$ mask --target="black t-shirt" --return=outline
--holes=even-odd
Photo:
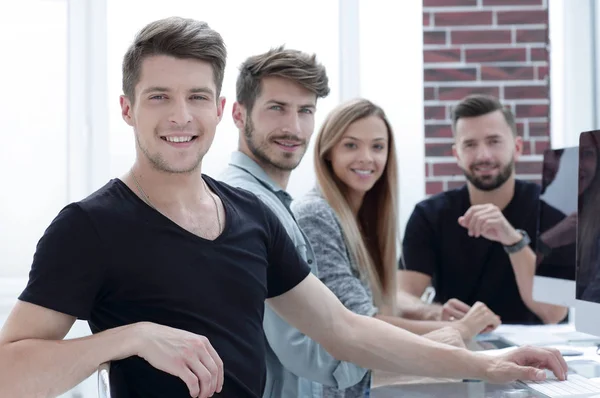
[[[500,243],[481,238],[468,237],[468,230],[458,224],[458,219],[471,207],[467,185],[460,188],[440,193],[417,204],[407,224],[403,244],[402,267],[408,270],[417,271],[432,277],[432,284],[436,291],[435,302],[443,303],[453,297],[471,305],[480,300],[499,316],[504,324],[538,324],[542,321],[525,306],[520,296],[513,269],[508,256]],[[531,247],[535,252],[535,246],[540,188],[537,184],[516,180],[514,195],[511,201],[503,211],[504,216],[514,228],[525,230],[532,239]]]
[[[29,282],[20,299],[88,321],[93,333],[146,320],[206,336],[224,361],[225,380],[221,398],[261,397],[265,378],[264,338],[262,324],[265,298],[279,295],[293,288],[309,274],[310,269],[298,255],[293,244],[277,218],[260,200],[250,193],[204,177],[206,181],[224,203],[226,222],[222,234],[214,241],[205,240],[189,232],[147,205],[120,180],[115,179],[83,201],[66,206],[51,224],[38,244],[29,278]],[[185,383],[178,378],[156,369],[139,357],[135,356],[111,364],[111,388],[115,398],[132,397],[190,397]]]

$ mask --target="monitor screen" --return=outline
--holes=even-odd
[[[580,161],[578,213],[577,262],[577,272],[576,299],[600,304],[600,275],[598,271],[600,263],[600,164],[598,160],[598,155],[600,151],[600,130],[595,131],[585,132],[580,135],[580,145],[579,149]]]
[[[577,216],[578,197],[579,151],[577,146],[563,149],[545,150],[543,164],[541,193],[538,211],[538,226],[536,248],[536,276],[575,281],[576,260]]]

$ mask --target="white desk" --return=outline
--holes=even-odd
[[[537,325],[533,326],[513,325],[502,325],[494,331],[491,335],[501,337],[517,345],[547,345],[571,343],[575,343],[596,340],[600,340],[598,337],[588,334],[577,332],[573,324],[562,324],[558,325]]]
[[[443,397],[449,398],[458,397],[483,398],[542,397],[531,391],[525,391],[519,384],[514,383],[506,385],[493,385],[481,382],[474,382],[465,383],[461,380],[449,379],[437,379],[406,376],[380,372],[374,372],[371,398],[416,397],[424,398]],[[479,336],[478,340],[485,341],[500,337],[514,343],[525,343],[529,345],[551,346],[560,349],[567,348],[573,350],[581,351],[584,355],[564,357],[571,369],[588,378],[597,378],[600,383],[600,355],[596,354],[597,346],[600,342],[600,338],[576,332],[573,325],[556,325],[526,326],[502,325],[493,334]],[[501,353],[514,348],[488,352],[492,355]]]

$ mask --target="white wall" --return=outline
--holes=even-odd
[[[360,46],[360,95],[370,99],[384,108],[394,129],[398,154],[400,183],[399,191],[400,205],[400,226],[402,234],[407,221],[416,203],[425,197],[424,154],[423,79],[422,1],[360,0],[359,26]]]
[[[580,132],[597,128],[596,89],[595,83],[598,68],[595,59],[596,50],[595,45],[594,16],[592,4],[593,0],[548,0],[549,4],[550,69],[551,107],[551,144],[553,148],[559,148],[578,145]]]
[[[0,47],[3,53],[0,68],[3,89],[0,97],[0,113],[2,117],[2,127],[0,131],[0,169],[2,185],[0,189],[0,277],[26,277],[37,241],[53,218],[67,200],[67,28],[67,1],[23,0],[0,3]]]

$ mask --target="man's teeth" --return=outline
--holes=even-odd
[[[297,146],[298,144],[287,143],[279,142],[277,141],[278,144],[286,147],[291,147],[289,148]]]
[[[352,170],[358,174],[363,175],[369,175],[373,173],[373,171],[371,170],[362,170],[354,169]]]
[[[165,140],[169,142],[179,143],[183,142],[187,142],[191,141],[193,137],[191,136],[177,137],[171,136],[169,137],[164,137]]]

